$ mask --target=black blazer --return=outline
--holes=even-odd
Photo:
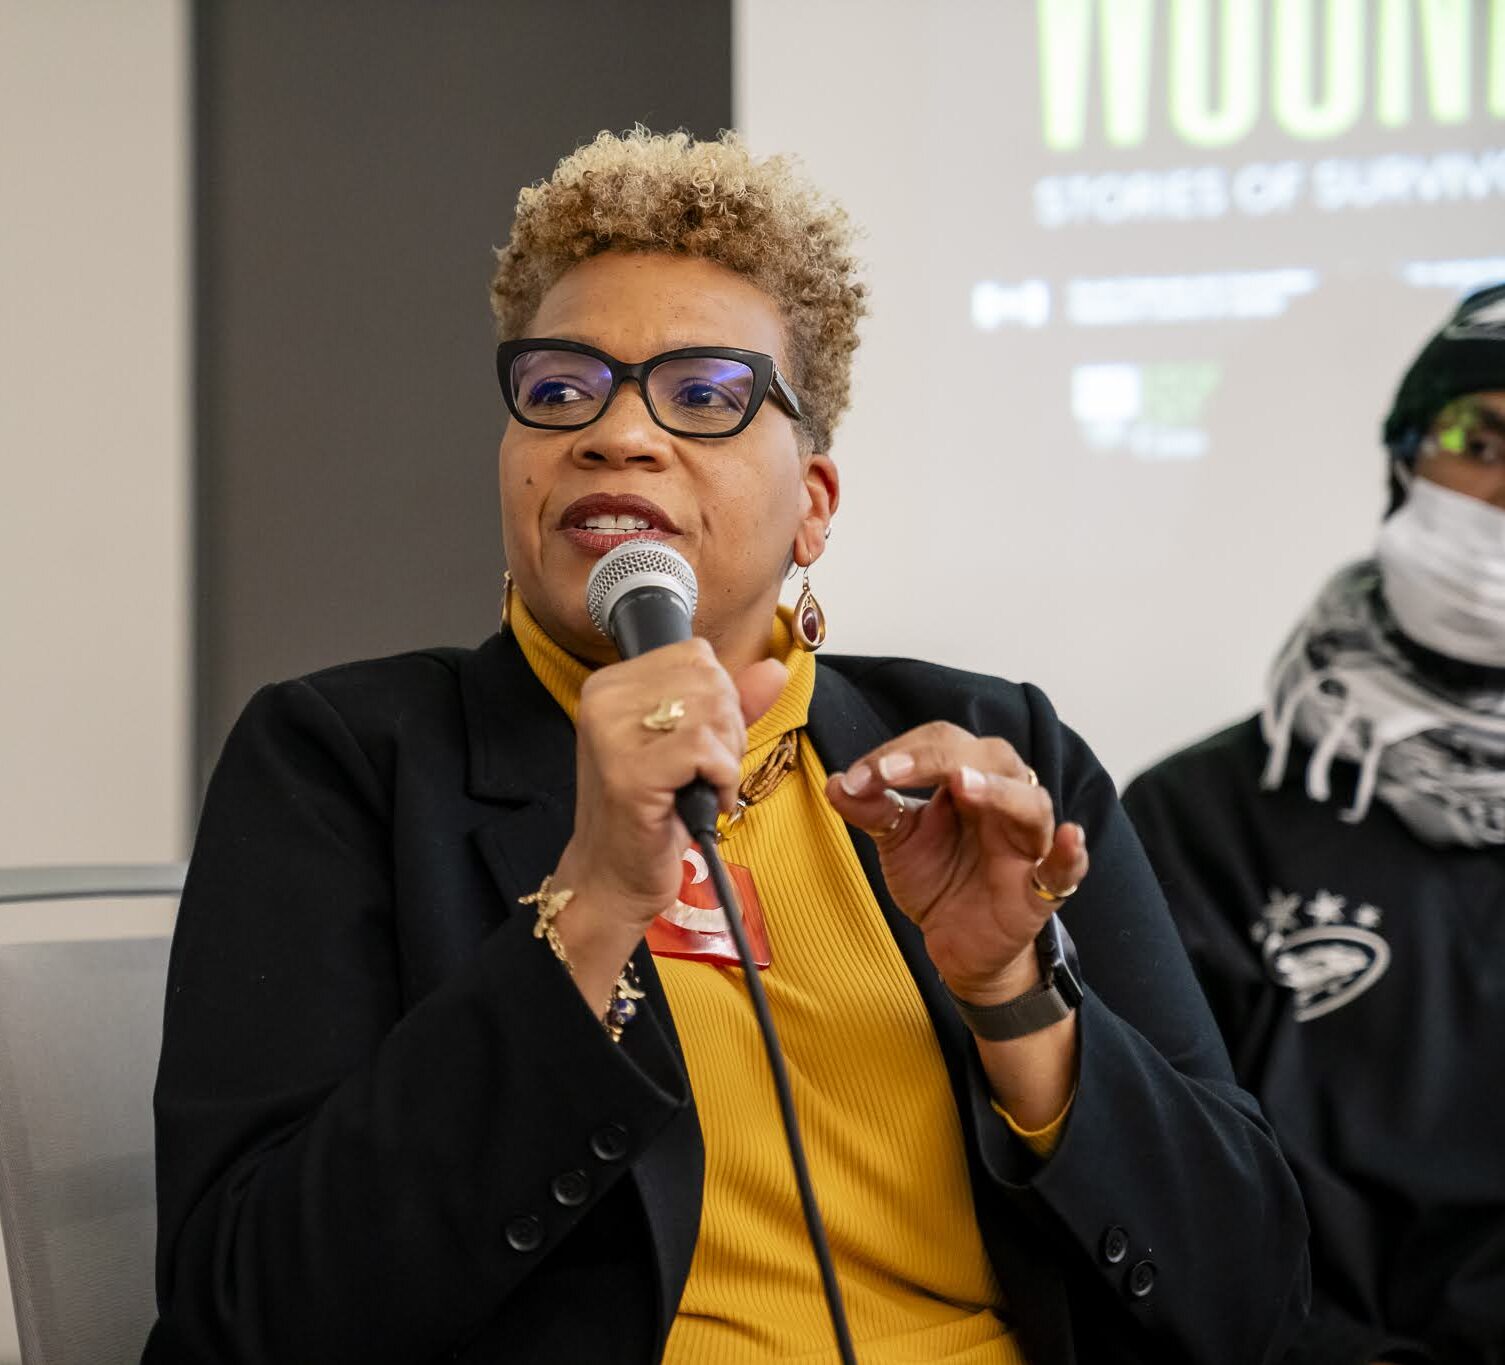
[[[553,869],[572,828],[574,731],[508,636],[494,636],[477,651],[437,650],[342,667],[260,691],[232,733],[208,793],[174,939],[157,1094],[160,1318],[145,1349],[146,1365],[478,1362],[650,1362],[659,1359],[698,1236],[703,1170],[702,1138],[672,1019],[649,953],[636,955],[648,999],[618,1048],[611,1044],[516,902]],[[1064,914],[1079,949],[1087,996],[1080,1010],[1081,1081],[1060,1147],[1042,1164],[994,1113],[976,1052],[927,959],[919,934],[887,898],[870,839],[852,839],[934,1023],[962,1120],[978,1222],[1031,1365],[1148,1361],[1235,1365],[1275,1360],[1306,1309],[1306,1222],[1293,1180],[1253,1100],[1238,1087],[1146,860],[1102,768],[1036,689],[903,660],[824,658],[819,665],[808,734],[831,772],[911,725],[938,718],[1009,739],[1092,843],[1093,871]]]

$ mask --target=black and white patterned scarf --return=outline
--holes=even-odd
[[[1339,817],[1352,824],[1362,820],[1376,797],[1390,807],[1416,836],[1435,846],[1505,846],[1505,686],[1451,685],[1421,670],[1401,642],[1382,595],[1380,568],[1370,559],[1345,567],[1329,582],[1290,639],[1271,672],[1261,726],[1270,751],[1262,785],[1271,790],[1284,780],[1293,733],[1313,749],[1306,773],[1306,791],[1316,801],[1329,799],[1331,763],[1340,757],[1360,767],[1354,802]]]

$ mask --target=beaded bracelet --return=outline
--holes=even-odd
[[[551,875],[545,877],[536,892],[520,897],[520,904],[538,906],[533,936],[544,939],[558,961],[573,975],[573,969],[554,923],[560,913],[574,897],[575,893],[572,889],[554,889]],[[630,959],[614,984],[602,1023],[612,1041],[619,1044],[624,1028],[637,1016],[638,1004],[645,994],[637,984],[635,969]]]

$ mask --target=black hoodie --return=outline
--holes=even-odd
[[[1377,1360],[1463,1365],[1505,1365],[1505,849],[1434,848],[1422,843],[1379,801],[1359,825],[1340,821],[1357,776],[1353,765],[1335,764],[1332,799],[1319,804],[1304,792],[1307,753],[1294,751],[1279,790],[1260,790],[1266,747],[1253,718],[1162,761],[1131,784],[1123,799],[1149,854],[1244,1087],[1259,1098],[1303,1190],[1312,1224],[1313,1311],[1290,1365],[1366,1365]]]

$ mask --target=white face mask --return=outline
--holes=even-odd
[[[1483,665],[1505,668],[1505,511],[1477,498],[1448,489],[1423,478],[1413,478],[1405,504],[1381,526],[1375,554],[1382,571],[1383,594],[1402,632],[1422,645],[1448,657]]]

